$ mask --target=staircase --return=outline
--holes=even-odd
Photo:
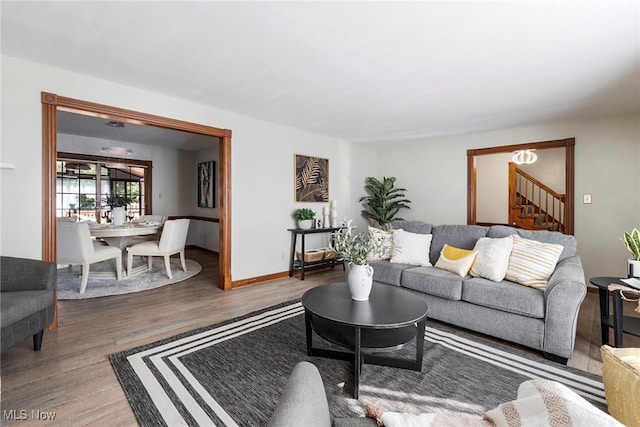
[[[564,232],[565,228],[564,223],[565,201],[566,195],[557,193],[546,185],[517,167],[515,163],[509,162],[509,224],[519,228],[534,230],[544,230]]]

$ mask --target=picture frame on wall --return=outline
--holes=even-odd
[[[299,154],[294,154],[295,184],[295,202],[329,202],[329,159]]]
[[[198,163],[197,173],[198,183],[198,192],[197,197],[198,201],[197,203],[198,207],[207,208],[215,208],[215,161],[207,161],[205,162]]]

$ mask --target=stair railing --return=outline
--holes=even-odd
[[[545,229],[564,232],[565,216],[565,203],[566,195],[558,193],[521,169],[515,163],[509,162],[509,223],[523,227],[525,223],[520,217],[529,217],[533,218],[532,228]]]

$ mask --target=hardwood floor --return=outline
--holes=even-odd
[[[308,274],[303,282],[296,278],[288,278],[225,292],[217,288],[215,282],[217,275],[217,257],[207,252],[196,249],[187,249],[187,257],[199,262],[204,270],[192,279],[176,284],[141,293],[76,301],[61,301],[59,305],[59,329],[45,332],[42,351],[34,353],[30,339],[2,353],[1,366],[1,403],[3,414],[0,425],[103,426],[117,426],[136,425],[136,420],[108,360],[109,354],[172,336],[193,329],[222,321],[282,302],[298,298],[308,289],[328,282],[342,280],[343,273],[341,268]],[[581,307],[574,357],[568,362],[571,366],[601,375],[599,347],[600,337],[599,311],[596,294],[589,294]],[[35,422],[32,411],[55,412],[55,420]],[[7,414],[12,410],[27,412],[29,417],[26,421],[9,421]],[[640,338],[625,335],[625,345],[640,347]],[[627,302],[624,307],[633,313],[633,304]]]

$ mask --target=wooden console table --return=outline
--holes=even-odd
[[[337,261],[341,261],[336,259],[316,261],[316,262],[304,262],[305,242],[305,236],[309,234],[330,233],[338,230],[343,227],[331,227],[329,228],[303,229],[296,228],[286,229],[292,233],[291,240],[291,246],[289,272],[289,277],[293,276],[295,270],[300,270],[300,280],[304,280],[305,269],[321,267],[335,267]],[[303,255],[301,260],[296,260],[296,250],[297,236],[301,235],[301,251]]]

